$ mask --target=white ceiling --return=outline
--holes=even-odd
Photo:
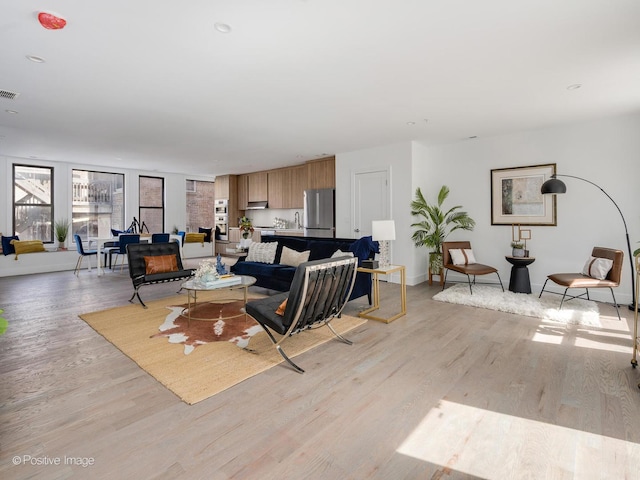
[[[640,0],[335,0],[61,0],[54,2],[27,0],[0,0],[0,89],[20,93],[16,100],[0,99],[0,155],[98,165],[208,175],[245,172],[299,163],[312,158],[410,140],[441,143],[637,111],[640,107]],[[46,30],[37,22],[37,12],[52,9],[68,21],[64,30]],[[218,22],[230,25],[231,33],[219,33],[213,26]],[[46,63],[33,63],[26,55],[42,56]],[[582,89],[567,90],[571,84],[582,84]]]

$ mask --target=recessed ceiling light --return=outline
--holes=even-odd
[[[13,110],[8,109],[4,111],[7,113],[12,114],[17,114],[20,112]]]
[[[582,87],[582,84],[574,84],[567,86],[567,90],[576,90]]]
[[[37,63],[45,63],[46,60],[44,58],[34,55],[26,55],[26,58],[31,61]]]
[[[411,121],[405,123],[410,126],[415,125],[415,122]]]
[[[222,23],[219,22],[214,24],[214,28],[218,31],[222,33],[230,33],[232,29],[231,29],[230,25],[223,23]]]

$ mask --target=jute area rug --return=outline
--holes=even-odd
[[[284,361],[262,329],[253,329],[241,340],[212,341],[205,344],[201,343],[195,348],[186,341],[171,343],[171,336],[161,334],[160,328],[166,328],[168,315],[175,317],[176,307],[186,306],[186,295],[179,295],[165,299],[147,302],[148,309],[136,304],[80,315],[83,320],[163,385],[188,404],[194,404],[275,366]],[[297,334],[283,342],[283,350],[292,358],[335,338],[326,326]],[[332,321],[332,325],[341,335],[365,323],[364,319],[344,315]],[[208,300],[207,296],[198,294],[198,302]],[[213,329],[218,328],[215,322],[205,322]],[[249,317],[250,328],[258,324]],[[177,319],[186,324],[184,317]],[[246,350],[237,345],[247,345]],[[292,376],[299,375],[291,369]],[[206,294],[215,295],[216,291]]]
[[[458,283],[433,296],[434,300],[483,308],[521,315],[535,317],[548,321],[558,323],[601,327],[599,312],[596,302],[580,299],[565,300],[562,309],[559,309],[562,295],[545,294],[539,299],[537,295],[517,293],[509,291],[504,292],[498,287],[479,285],[473,286],[473,294],[470,294],[468,283]]]

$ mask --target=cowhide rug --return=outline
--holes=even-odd
[[[166,306],[169,311],[163,323],[159,328],[160,332],[150,337],[168,337],[169,343],[184,344],[184,355],[190,354],[197,346],[218,341],[228,341],[242,348],[247,346],[251,337],[263,329],[252,317],[244,315],[244,305],[242,301],[234,301],[226,303],[206,303],[198,304],[197,310],[191,314],[201,318],[207,318],[212,320],[191,320],[190,326],[186,314],[181,314],[187,305]]]

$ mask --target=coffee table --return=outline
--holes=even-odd
[[[182,284],[182,288],[187,291],[188,303],[187,307],[183,309],[182,314],[187,316],[189,327],[191,319],[197,320],[214,321],[234,318],[243,315],[247,318],[246,309],[248,287],[252,286],[256,282],[256,278],[244,275],[239,275],[234,278],[240,278],[240,283],[231,284],[220,282],[220,284],[204,284],[192,279]],[[193,315],[196,311],[198,306],[198,292],[209,291],[226,291],[230,292],[234,290],[242,290],[243,295],[244,311],[243,313],[233,315],[225,317],[207,318],[197,317]],[[237,300],[235,299],[216,298],[199,303],[201,305],[208,303],[212,304],[221,303],[225,300]]]

